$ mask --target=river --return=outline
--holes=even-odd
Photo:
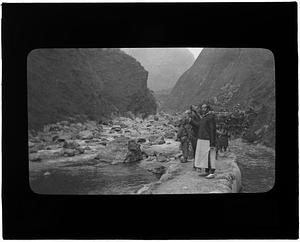
[[[83,162],[62,162],[52,163],[42,162],[40,163],[30,162],[30,186],[33,191],[40,194],[133,194],[144,185],[158,180],[158,177],[139,166],[138,163],[128,164],[118,164],[114,165],[94,159]],[[266,192],[273,188],[275,177],[275,154],[274,150],[263,146],[244,143],[239,139],[230,142],[230,151],[236,154],[237,158],[237,162],[242,174],[242,192],[247,193],[253,193]]]
[[[133,194],[144,185],[158,180],[156,176],[135,164],[119,164],[113,165],[95,160],[90,160],[92,161],[76,164],[78,163],[71,163],[47,166],[43,166],[42,164],[34,164],[31,166],[30,177],[30,184],[31,188],[35,193],[42,194]]]
[[[272,149],[261,145],[257,145],[245,143],[238,139],[230,142],[230,151],[236,154],[237,158],[237,163],[241,171],[242,179],[242,193],[257,193],[266,192],[272,189],[275,182],[275,151]]]

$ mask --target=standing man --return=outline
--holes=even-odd
[[[201,107],[202,115],[201,119],[197,120],[191,117],[191,123],[193,126],[198,128],[197,137],[197,144],[195,158],[195,162],[194,166],[197,168],[204,169],[205,173],[199,175],[206,176],[206,178],[210,179],[215,177],[214,173],[216,168],[215,166],[216,154],[216,124],[214,115],[209,105],[203,104]]]
[[[195,158],[197,143],[198,126],[192,125],[191,132],[191,143],[193,151],[193,155]],[[191,105],[190,108],[190,120],[194,120],[196,122],[200,121],[201,117],[199,112],[198,111],[199,108],[194,105]]]

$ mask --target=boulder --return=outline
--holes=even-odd
[[[88,130],[84,130],[84,131],[79,132],[78,137],[80,139],[92,139],[93,137],[93,133],[92,132]]]
[[[77,142],[73,141],[65,141],[63,145],[63,148],[70,149],[75,149],[80,146]]]
[[[30,154],[29,159],[32,160],[32,159],[36,160],[41,159],[41,160],[46,159],[53,159],[58,157],[63,156],[64,152],[63,148],[58,148],[60,149],[50,150],[40,150],[36,153],[32,154]]]
[[[41,143],[36,143],[38,144],[34,144],[34,146],[29,147],[29,153],[35,153],[39,151],[40,150],[46,149],[45,148],[45,144]]]
[[[117,163],[124,162],[125,159],[128,151],[128,142],[130,139],[130,138],[123,136],[119,137],[117,137],[117,138],[107,143],[106,147],[98,151],[97,159],[107,162],[113,162]]]
[[[52,136],[52,141],[55,142],[66,142],[64,141],[69,140],[73,137],[69,134],[64,134],[60,135],[56,135]]]
[[[145,161],[147,160],[143,161],[138,165],[144,169],[157,175],[161,175],[165,173],[166,169],[166,167],[159,163],[155,161]]]
[[[170,139],[174,139],[176,137],[176,133],[171,131],[168,131],[170,132],[166,132],[164,135],[164,138]]]
[[[38,153],[31,153],[33,154],[29,154],[29,160],[33,162],[41,162],[42,160],[40,157]]]
[[[61,121],[60,124],[64,126],[69,126],[70,124],[70,122],[66,120],[65,121]]]
[[[136,140],[130,140],[128,143],[128,151],[126,155],[125,162],[134,162],[139,161],[143,159],[143,154],[140,148],[140,146],[139,144],[134,141]]]
[[[144,138],[138,138],[137,141],[139,143],[145,143],[146,141],[146,139]]]
[[[159,162],[167,162],[168,160],[169,159],[165,156],[161,154],[160,154],[156,156],[156,160]]]
[[[49,145],[44,148],[47,150],[55,150],[61,148],[61,145],[59,144],[55,144],[53,145]]]
[[[120,125],[113,125],[111,129],[112,130],[118,132],[120,132],[122,129]]]
[[[70,156],[68,157],[73,156],[76,154],[76,150],[74,149],[70,149],[66,148],[65,150],[64,148],[64,156]]]
[[[153,144],[161,145],[162,144],[166,143],[163,136],[160,137],[153,142]]]

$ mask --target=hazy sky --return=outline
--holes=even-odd
[[[193,54],[195,58],[196,59],[203,48],[188,48]]]

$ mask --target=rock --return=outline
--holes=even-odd
[[[70,149],[66,148],[68,149],[64,149],[64,156],[70,156],[68,157],[73,156],[76,154],[76,150],[74,149]]]
[[[28,143],[28,147],[31,148],[35,145],[34,143],[29,141]]]
[[[37,155],[42,159],[53,159],[61,156],[65,153],[64,152],[63,148],[58,148],[60,149],[50,150],[41,150],[37,152]]]
[[[39,144],[33,144],[35,145],[29,148],[29,153],[35,153],[39,151],[40,150],[46,149],[45,148],[45,144],[41,143],[37,143]]]
[[[65,142],[66,140],[70,140],[72,138],[71,135],[64,134],[62,135],[58,135],[52,136],[52,141],[59,142]]]
[[[159,121],[159,117],[158,116],[154,116],[154,120],[157,121]]]
[[[106,146],[107,145],[107,141],[100,141],[99,144]]]
[[[154,160],[150,161],[144,160],[139,163],[139,166],[155,174],[161,175],[166,171],[166,167],[160,163]]]
[[[60,124],[64,126],[69,126],[70,124],[70,122],[66,120],[67,121],[61,121]]]
[[[123,136],[119,137],[117,137],[117,138],[107,143],[106,147],[101,150],[98,151],[97,159],[102,160],[108,162],[124,162],[125,159],[128,151],[128,142],[130,139],[130,138]]]
[[[168,160],[168,158],[166,156],[159,154],[156,158],[158,162],[167,162]]]
[[[42,160],[39,155],[40,154],[34,153],[33,154],[29,154],[29,160],[33,162],[41,162]]]
[[[120,125],[113,125],[111,129],[112,130],[118,132],[120,132],[122,129]]]
[[[135,142],[135,140],[130,140],[128,143],[128,151],[126,157],[124,161],[127,162],[134,162],[139,161],[143,159],[143,154],[140,148],[140,145]]]
[[[45,147],[46,150],[55,150],[60,148],[62,147],[58,144],[54,144],[56,145],[50,145]]]
[[[151,135],[147,137],[149,141],[149,142],[153,142],[157,140],[160,136],[158,135]]]
[[[166,169],[166,167],[162,166],[155,166],[157,167],[153,167],[148,169],[147,170],[155,174],[161,175],[165,173]]]
[[[176,133],[174,132],[166,132],[164,136],[164,138],[170,139],[174,139],[176,137]]]
[[[88,130],[84,130],[84,131],[79,132],[78,137],[80,139],[92,139],[93,137],[93,133],[92,132]]]
[[[156,143],[160,145],[166,143],[164,140],[160,140]]]
[[[48,172],[46,172],[42,175],[47,176],[51,175],[51,173],[47,171]]]
[[[166,143],[163,136],[160,137],[152,143],[159,145]]]
[[[78,154],[83,154],[85,151],[86,150],[82,147],[77,147],[76,150],[80,153]]]
[[[85,124],[86,129],[89,130],[97,130],[98,129],[97,124],[95,121],[87,121]]]
[[[65,141],[63,145],[63,148],[70,149],[75,149],[80,146],[77,142],[73,141]]]
[[[175,155],[174,158],[176,159],[180,159],[180,156],[181,158],[183,154],[181,153],[179,153]]]
[[[138,138],[137,141],[139,143],[145,143],[146,141],[146,139],[144,138]]]

